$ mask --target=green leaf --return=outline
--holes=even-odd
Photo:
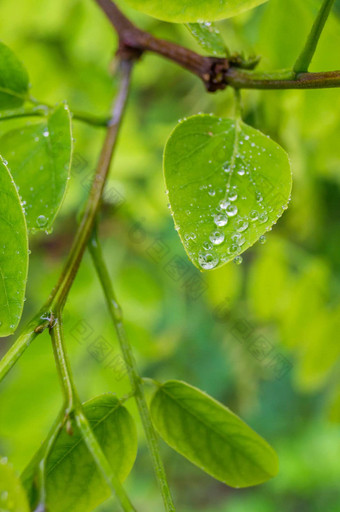
[[[29,512],[29,508],[26,496],[20,481],[12,467],[7,463],[7,459],[0,459],[0,512]]]
[[[7,336],[13,333],[17,326],[21,317],[24,301],[28,267],[28,245],[27,232],[25,218],[18,193],[12,177],[3,159],[0,156],[0,336]]]
[[[215,25],[209,21],[205,23],[191,23],[187,24],[187,27],[199,44],[205,51],[211,55],[219,57],[226,57],[228,53],[226,46],[222,37],[219,31]]]
[[[151,402],[151,415],[156,428],[162,438],[174,449],[210,475],[232,487],[245,487],[259,484],[264,482],[276,475],[278,471],[278,462],[277,455],[265,440],[256,433],[231,411],[226,407],[198,389],[179,381],[168,381],[157,390]]]
[[[0,42],[0,109],[6,109],[20,106],[25,100],[27,96],[29,85],[29,79],[26,70],[22,64],[17,58],[16,56],[7,46]]]
[[[256,242],[276,222],[287,206],[290,197],[292,182],[289,160],[284,150],[273,141],[258,131],[237,119],[222,119],[208,115],[196,115],[182,122],[174,129],[165,147],[164,160],[165,181],[175,225],[187,253],[193,264],[202,270],[209,270],[221,266],[234,258]]]
[[[213,21],[234,16],[244,11],[257,6],[268,0],[165,0],[161,2],[158,0],[124,0],[127,4],[144,13],[164,21],[180,23],[193,22]]]
[[[46,471],[46,488],[47,504],[49,512],[84,512],[93,510],[110,496],[110,491],[81,437],[79,430],[75,425],[73,435],[69,435],[64,428],[59,435],[47,460]],[[84,404],[84,412],[102,449],[116,474],[121,481],[125,480],[132,468],[136,457],[137,449],[137,437],[135,425],[127,409],[123,407],[117,398],[109,393],[97,397]],[[31,506],[37,506],[37,490],[34,483],[34,475],[44,449],[44,444],[22,474],[22,480],[30,498]]]
[[[25,209],[28,228],[33,231],[41,229],[46,230],[50,229],[61,205],[65,194],[70,171],[72,148],[71,121],[69,108],[63,104],[55,108],[43,122],[27,125],[22,128],[13,130],[3,135],[0,139],[0,151],[6,159],[10,170],[19,189]]]

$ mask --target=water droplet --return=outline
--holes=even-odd
[[[229,217],[232,217],[236,215],[238,211],[238,209],[236,205],[231,204],[226,208],[226,212]]]
[[[220,227],[224,226],[228,223],[228,219],[227,215],[223,214],[219,214],[214,217],[214,221],[216,225]]]
[[[204,253],[200,252],[199,255],[199,263],[202,268],[206,270],[209,270],[215,268],[219,262],[219,259],[217,255],[213,252],[208,252]]]
[[[259,221],[260,223],[264,223],[268,221],[268,216],[267,212],[264,212],[259,215]]]
[[[236,243],[229,245],[228,252],[229,254],[233,254],[237,252],[240,248],[239,248],[238,244],[234,244]]]
[[[232,242],[237,244],[237,245],[241,246],[245,243],[246,239],[245,238],[241,233],[237,232],[238,233],[234,233],[231,237]]]
[[[266,242],[266,238],[263,234],[261,237],[260,235],[259,241],[261,244],[265,244]]]
[[[241,218],[236,221],[236,227],[237,231],[241,232],[246,231],[249,225],[248,221],[244,219]]]
[[[249,217],[252,222],[256,221],[258,219],[259,215],[257,211],[255,210],[254,210],[250,212]]]
[[[214,195],[215,197],[215,190],[212,189],[208,191],[208,194],[213,197]]]
[[[191,240],[195,240],[196,239],[196,235],[193,233],[188,233],[184,235],[185,240],[187,241]]]
[[[236,192],[235,191],[231,191],[228,195],[228,200],[230,201],[234,201],[236,200],[238,196]]]
[[[49,135],[49,131],[47,130],[46,130],[43,132],[43,136],[46,137],[50,136]]]
[[[224,234],[222,232],[218,231],[213,231],[210,235],[209,237],[211,241],[214,245],[218,245],[222,244],[225,238]]]
[[[39,227],[44,227],[47,223],[48,219],[43,215],[39,215],[36,221],[36,222]]]
[[[229,206],[230,202],[226,200],[221,200],[223,201],[220,201],[219,205],[221,209],[225,209]]]
[[[203,244],[203,248],[206,250],[211,250],[213,246],[210,242],[204,242]]]
[[[233,261],[234,261],[235,264],[238,265],[242,264],[243,260],[242,256],[236,256]]]

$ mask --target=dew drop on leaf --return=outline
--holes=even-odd
[[[216,225],[220,227],[225,226],[228,222],[228,218],[227,216],[223,214],[219,214],[214,217],[214,221]]]
[[[210,270],[214,268],[218,265],[219,261],[218,257],[215,253],[211,251],[212,252],[204,252],[206,253],[200,252],[199,255],[199,263],[201,267],[205,270]]]
[[[257,220],[258,220],[259,215],[257,211],[254,210],[250,212],[249,217],[252,222],[253,222]]]
[[[209,237],[211,241],[214,245],[219,245],[224,242],[225,236],[222,232],[218,231],[213,231],[210,235],[210,237]]]
[[[230,204],[229,201],[226,200],[222,200],[219,204],[220,208],[225,210],[229,205]]]
[[[237,205],[231,204],[226,208],[226,212],[229,217],[232,217],[236,215],[238,211]]]
[[[36,222],[39,227],[42,227],[46,225],[48,220],[44,215],[39,215],[37,218]]]

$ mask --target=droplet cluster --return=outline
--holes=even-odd
[[[202,211],[196,224],[198,236],[193,238],[194,233],[185,234],[184,239],[190,245],[189,252],[198,254],[198,262],[202,269],[207,270],[215,268],[219,263],[234,259],[235,264],[240,264],[242,260],[241,254],[251,232],[251,240],[257,235],[261,244],[265,243],[266,239],[262,233],[272,228],[267,224],[273,211],[273,206],[266,204],[266,189],[263,183],[264,179],[261,172],[261,163],[258,157],[266,154],[268,161],[272,156],[268,150],[258,144],[257,136],[240,129],[236,151],[230,158],[230,152],[225,143],[215,151],[214,157],[207,162],[208,166],[207,177],[213,176],[214,185],[208,181],[198,187],[205,210],[209,209],[209,213],[203,210],[197,198],[193,198],[189,208],[186,213],[189,217],[195,209]],[[199,242],[203,238],[199,235],[204,228],[207,234],[206,240]],[[211,169],[216,169],[216,173],[219,179],[215,176]],[[283,211],[279,211],[276,216],[280,216]],[[210,231],[206,229],[207,223],[210,227]],[[249,205],[253,205],[253,209],[249,210]],[[214,136],[209,130],[208,135]],[[286,209],[287,205],[281,208]]]

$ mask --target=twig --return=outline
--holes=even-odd
[[[7,374],[15,364],[21,356],[30,345],[33,341],[42,331],[48,327],[48,322],[41,318],[42,313],[40,312],[34,316],[30,322],[27,325],[21,334],[5,354],[0,361],[0,383]],[[36,330],[38,324],[41,329]]]
[[[67,419],[74,419],[86,444],[105,480],[112,492],[117,498],[122,508],[126,512],[136,512],[119,480],[112,469],[95,436],[83,411],[82,406],[73,381],[73,377],[64,345],[62,327],[62,315],[60,310],[57,310],[53,326],[50,330],[55,359],[65,400],[64,413]],[[49,448],[52,447],[50,442]]]
[[[229,86],[240,89],[312,89],[340,87],[340,71],[312,73],[295,73],[304,69],[286,72],[258,73],[240,68],[240,62],[237,56],[227,58],[205,57],[174,43],[157,38],[133,25],[111,0],[95,0],[106,15],[117,32],[120,43],[118,53],[131,52],[135,51],[140,54],[146,51],[154,52],[175,62],[201,79],[209,92],[222,90]],[[311,37],[313,44],[308,45],[303,60],[307,62],[312,56],[315,50],[314,45],[318,40],[320,28],[322,28],[327,16],[325,10]],[[324,0],[327,4],[331,4],[334,0]]]
[[[109,172],[111,162],[127,100],[128,96],[133,62],[132,60],[125,60],[121,62],[121,68],[122,76],[120,89],[117,98],[115,102],[111,119],[109,123],[105,139],[93,181],[88,200],[69,255],[58,283],[54,289],[49,299],[49,303],[53,310],[53,305],[57,304],[62,307],[64,305],[81,261],[93,229],[96,216],[99,209],[101,198]]]
[[[150,51],[158,54],[176,63],[201,78],[207,90],[212,91],[225,88],[228,85],[221,80],[221,76],[230,68],[229,60],[213,57],[205,57],[172,42],[157,38],[132,24],[111,0],[95,0],[104,12],[115,29],[119,37],[119,48],[118,53],[131,52],[136,52],[140,55],[145,51]]]
[[[237,68],[230,68],[226,75],[226,79],[232,87],[240,89],[312,89],[335,88],[340,87],[340,71],[335,71],[315,73],[301,73],[297,75],[292,72],[262,73],[236,69]]]
[[[323,2],[313,26],[309,35],[306,43],[293,68],[296,73],[307,72],[310,64],[314,55],[320,37],[324,27],[334,3],[334,0],[323,0]]]
[[[129,377],[131,386],[134,391],[134,395],[142,422],[152,460],[155,473],[162,495],[166,512],[174,512],[175,510],[164,467],[161,457],[158,444],[158,439],[152,423],[149,410],[145,396],[142,382],[124,326],[122,319],[122,311],[115,296],[110,277],[103,255],[97,236],[96,231],[94,231],[89,244],[89,248],[105,297],[110,316],[114,325]]]

